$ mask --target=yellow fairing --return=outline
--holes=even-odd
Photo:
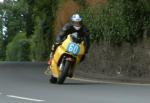
[[[68,54],[73,56],[73,55],[68,53],[67,51],[66,53],[68,45],[71,43],[72,43],[72,40],[69,34],[67,38],[57,49],[56,49],[53,60],[52,61],[51,69],[52,73],[53,76],[57,78],[58,78],[59,74],[59,69],[58,65],[57,65],[60,59],[63,54]],[[82,43],[78,44],[80,48],[80,50],[78,54],[79,55],[74,56],[76,59],[76,64],[80,61],[82,57],[85,53],[85,51],[84,42],[80,42]]]

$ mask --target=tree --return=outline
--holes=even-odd
[[[3,5],[2,3],[1,6],[2,4],[0,11],[0,15],[2,15],[3,16],[0,22],[1,26],[0,29],[2,34],[1,37],[2,39],[1,40],[3,41],[1,45],[2,45],[3,51],[3,55],[7,54],[6,53],[6,47],[8,44],[8,43],[12,41],[15,36],[18,32],[21,32],[26,30],[28,35],[31,33],[34,34],[28,30],[30,29],[25,29],[25,27],[28,27],[29,23],[27,23],[32,21],[26,20],[27,17],[24,17],[29,13],[25,11],[29,10],[28,9],[27,2],[26,4],[25,0],[17,0],[19,1],[13,0],[5,0]],[[5,26],[5,30],[4,32],[4,28]],[[29,26],[30,28],[32,27],[30,26]],[[33,26],[32,28],[34,28]]]
[[[7,46],[6,55],[6,60],[11,61],[29,61],[30,59],[30,43],[26,36],[26,34],[22,32],[23,33],[18,33],[13,39]]]
[[[38,0],[37,0],[34,5],[35,9],[34,13],[37,14],[36,17],[36,19],[35,24],[36,24],[34,33],[35,37],[34,35],[34,40],[32,41],[36,41],[34,43],[35,46],[31,46],[33,47],[37,47],[32,49],[34,51],[31,53],[36,53],[32,55],[36,55],[33,57],[37,57],[33,59],[38,60],[44,60],[49,57],[50,47],[51,44],[53,39],[53,23],[57,7],[57,1],[59,0],[43,0],[42,2]]]
[[[3,9],[3,5],[1,3],[0,5],[0,60],[5,60],[5,52],[4,39],[4,17],[5,11],[3,11],[2,7]]]

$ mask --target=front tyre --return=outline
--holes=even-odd
[[[71,64],[71,62],[69,61],[65,61],[64,67],[63,68],[58,79],[58,84],[63,84],[65,80],[68,75],[68,72],[70,68]]]
[[[55,78],[55,77],[51,75],[50,80],[49,78],[49,82],[53,84],[57,83],[57,78]]]

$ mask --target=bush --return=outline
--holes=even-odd
[[[7,45],[6,54],[6,60],[11,61],[29,61],[30,59],[30,43],[28,39],[27,39],[25,34],[23,33],[18,33],[14,38],[12,41],[13,42],[11,42]]]
[[[50,50],[52,43],[53,38],[52,34],[50,39],[49,40],[49,36],[48,36],[42,32],[42,29],[38,26],[36,26],[35,29],[33,36],[32,34],[31,43],[31,57],[32,61],[44,61],[48,59],[49,57]]]
[[[87,6],[86,5],[86,0],[73,0],[83,7]]]
[[[145,7],[144,4],[146,1],[145,2],[138,0],[110,0],[104,7],[96,6],[87,8],[80,11],[80,12],[84,19],[84,22],[88,27],[90,31],[90,39],[91,37],[92,41],[96,41],[103,40],[115,43],[120,43],[123,41],[127,41],[131,43],[135,42],[139,37],[140,39],[143,33],[144,29],[144,28],[148,28],[150,23],[149,17],[149,13],[145,12],[149,9],[147,8],[143,8]],[[143,5],[140,4],[143,3]]]
[[[5,54],[4,41],[2,35],[1,37],[2,34],[0,32],[0,61],[6,60],[5,59]]]
[[[0,61],[6,60],[5,59],[5,55],[3,54],[5,54],[3,49],[0,48]]]
[[[38,42],[36,38],[37,38],[35,34],[33,36],[32,34],[31,41],[31,60],[34,61],[38,59],[36,58],[38,58],[36,54],[37,54],[37,50],[36,46]]]

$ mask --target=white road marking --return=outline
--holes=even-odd
[[[0,94],[1,95],[2,95],[1,91]]]
[[[102,81],[94,80],[86,79],[76,78],[72,78],[72,80],[76,80],[86,82],[97,83],[101,83],[114,84],[127,85],[133,85],[137,86],[135,85],[140,86],[150,86],[150,84],[146,84],[134,83],[123,83],[115,81],[110,82],[112,81]]]
[[[44,102],[46,100],[35,99],[24,97],[17,96],[13,95],[6,95],[7,97],[14,98],[18,99],[31,101],[38,102]]]

